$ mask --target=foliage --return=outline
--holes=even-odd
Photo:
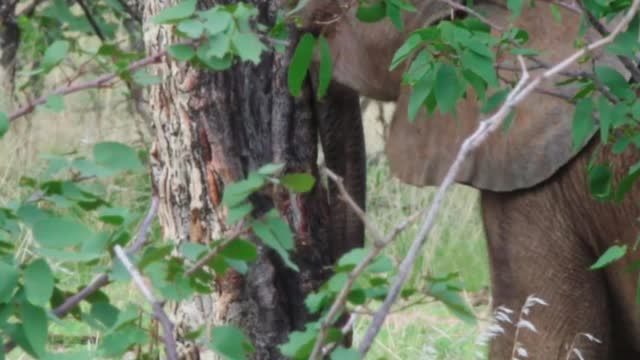
[[[50,329],[61,324],[67,311],[61,306],[80,289],[91,285],[89,281],[70,282],[66,269],[81,269],[93,275],[106,274],[108,287],[130,282],[130,274],[112,252],[115,246],[131,246],[136,240],[135,231],[144,214],[140,209],[118,206],[103,189],[102,181],[129,173],[145,172],[144,153],[118,142],[102,142],[94,145],[91,156],[48,156],[48,167],[39,177],[21,179],[21,186],[32,195],[2,205],[0,212],[0,336],[5,342],[0,354],[15,345],[34,358],[53,358]],[[282,164],[267,164],[224,190],[223,203],[228,212],[228,223],[239,230],[208,245],[188,243],[178,247],[162,242],[156,228],[142,251],[127,253],[161,299],[179,301],[214,291],[215,277],[230,271],[245,273],[263,245],[275,251],[290,269],[299,270],[290,255],[295,245],[292,231],[276,210],[256,215],[250,198],[267,187],[284,187],[295,193],[311,191],[317,182],[311,175],[284,173]],[[503,103],[512,86],[500,86],[494,63],[500,52],[533,57],[538,53],[525,47],[530,34],[511,26],[495,37],[489,26],[473,16],[439,23],[413,32],[396,52],[389,70],[405,67],[403,83],[413,88],[408,110],[412,122],[420,110],[455,114],[457,102],[468,96],[476,96],[485,114],[492,113]],[[146,56],[121,46],[116,36],[124,21],[133,17],[118,0],[88,1],[88,13],[64,0],[50,0],[31,14],[22,14],[17,18],[21,33],[20,91],[34,91],[47,75],[66,68],[71,57],[85,60],[68,83],[84,75],[89,62],[129,83],[145,86],[156,84],[163,80],[141,69],[130,69],[135,62]],[[277,40],[288,39],[288,21],[309,2],[301,0],[270,29],[256,22],[257,9],[242,2],[199,10],[197,0],[184,0],[154,16],[154,23],[169,26],[182,41],[167,48],[165,54],[177,61],[217,71],[227,70],[241,60],[259,64],[264,51],[285,49]],[[371,248],[354,249],[340,258],[329,281],[304,299],[309,311],[319,317],[300,331],[291,333],[288,342],[279,346],[284,355],[300,360],[310,356],[319,333],[324,332],[331,359],[360,359],[359,352],[339,346],[345,335],[338,320],[345,314],[358,311],[385,298],[396,267],[389,255],[378,255],[356,279],[349,274],[366,258]],[[637,123],[640,119],[640,103],[636,97],[637,84],[631,84],[615,69],[597,65],[593,77],[575,77],[558,85],[577,85],[579,89],[571,100],[576,104],[572,133],[575,147],[579,147],[598,129],[601,143],[611,147],[616,154],[640,147]],[[97,350],[69,356],[120,358],[133,348],[158,348],[157,329],[147,306],[131,301],[119,305],[104,289],[97,289],[80,304],[69,309],[67,318],[99,333],[102,339]],[[402,304],[411,306],[437,301],[466,323],[475,324],[475,316],[460,294],[466,289],[455,272],[443,274],[421,274],[418,281],[402,290]],[[315,57],[319,60],[316,93],[320,99],[326,92],[331,81],[332,55],[325,35],[302,34],[288,68],[288,88],[295,97],[303,93]],[[589,166],[588,179],[592,194],[601,201],[622,199],[640,174],[640,163],[633,166],[616,185],[611,165],[594,162]],[[246,359],[254,348],[241,329],[227,325],[213,328],[205,338],[204,328],[187,336],[206,341],[209,347],[227,359]],[[398,29],[403,29],[402,11],[416,11],[407,0],[359,1],[356,16],[361,21],[371,23],[388,18]],[[636,16],[630,27],[606,48],[607,53],[632,58],[639,49],[640,17]],[[584,7],[599,19],[612,18],[628,9],[629,0],[616,0],[608,2],[584,1]],[[627,254],[627,246],[616,246],[608,249],[590,269],[601,269]],[[335,318],[328,315],[331,307],[348,282],[353,281],[344,307]],[[42,107],[54,111],[64,110],[63,92],[48,95]],[[507,1],[514,18],[530,3],[519,0]],[[9,130],[10,113],[0,111],[0,138]],[[100,39],[95,49],[82,46],[88,35]],[[563,21],[557,8],[552,5],[549,13],[558,21]],[[576,47],[584,46],[584,39],[577,39]]]

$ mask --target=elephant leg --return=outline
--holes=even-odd
[[[496,360],[511,360],[515,343],[527,350],[528,358],[549,360],[562,359],[580,359],[576,354],[568,354],[576,348],[585,359],[611,359],[611,317],[605,278],[602,272],[589,271],[588,267],[595,262],[596,257],[587,240],[577,231],[563,202],[564,194],[559,194],[552,183],[529,190],[506,193],[482,192],[483,219],[488,243],[494,307],[503,305],[514,311],[511,317],[513,324],[500,323],[506,334],[498,334],[490,346],[490,358]],[[531,294],[543,300],[549,305],[533,305],[527,315],[521,313],[523,306]],[[536,331],[521,326],[516,336],[515,326],[520,316],[534,326]],[[587,333],[599,339],[601,343],[590,341],[580,333]]]
[[[331,97],[318,102],[318,127],[326,166],[335,173],[342,177],[345,188],[360,208],[365,209],[366,193],[366,157],[363,127],[358,94],[354,91],[333,81],[330,88]],[[353,210],[339,197],[338,189],[334,183],[329,182],[329,195],[331,227],[331,248],[335,261],[344,253],[356,247],[362,247],[364,243],[364,226]]]

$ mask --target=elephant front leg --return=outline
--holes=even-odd
[[[513,323],[500,322],[505,334],[498,333],[490,345],[490,359],[497,360],[522,359],[516,354],[527,352],[528,358],[549,360],[581,359],[611,359],[611,337],[610,310],[605,279],[601,272],[592,272],[587,269],[595,260],[591,250],[580,237],[574,233],[572,224],[563,212],[561,200],[553,195],[549,189],[541,189],[504,193],[482,192],[483,219],[487,238],[492,281],[494,308],[504,306],[512,311],[509,315]],[[526,306],[527,299],[530,295],[542,299],[546,305],[536,301]]]

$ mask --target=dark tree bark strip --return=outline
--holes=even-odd
[[[9,109],[12,105],[14,94],[15,84],[16,58],[20,40],[20,35],[18,26],[16,22],[15,13],[17,0],[4,0],[0,2],[0,109]]]

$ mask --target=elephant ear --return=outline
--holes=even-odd
[[[531,187],[550,177],[580,150],[573,147],[572,140],[573,105],[561,98],[573,96],[575,89],[555,86],[552,81],[542,83],[539,89],[518,105],[508,131],[495,131],[487,140],[468,156],[455,181],[480,189],[496,191],[507,191]],[[452,115],[435,112],[431,117],[422,107],[413,124],[408,121],[408,104],[411,93],[410,89],[403,87],[392,123],[386,149],[392,173],[405,182],[419,186],[440,184],[454,160],[462,143],[477,127],[479,120],[488,116],[480,114],[479,102],[471,90],[457,106],[457,119]],[[580,23],[579,15],[561,9],[562,23],[555,22],[546,3],[538,3],[535,8],[525,7],[514,25],[529,32],[530,39],[526,46],[540,51],[542,60],[554,65],[575,51],[573,44],[578,35]],[[511,13],[496,4],[482,4],[475,7],[496,23],[506,26]],[[500,77],[514,79],[517,74],[512,71],[500,71]],[[608,61],[601,54],[596,54],[599,63]],[[517,68],[516,58],[511,58],[506,61]],[[590,64],[570,68],[588,70]],[[529,71],[532,77],[538,76],[539,71]],[[562,96],[549,95],[550,90]]]

